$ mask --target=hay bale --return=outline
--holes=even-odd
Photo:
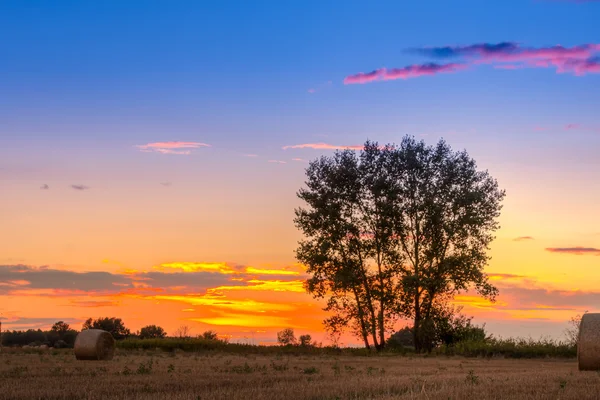
[[[102,330],[92,329],[81,331],[77,336],[74,345],[74,352],[77,360],[110,360],[113,358],[115,347],[115,340],[109,332]]]
[[[580,371],[591,370],[600,370],[600,313],[587,313],[582,316],[579,330],[577,352],[578,362]]]

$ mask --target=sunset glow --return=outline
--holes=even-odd
[[[254,334],[256,342],[273,344],[280,329],[290,326],[325,343],[329,340],[323,329],[326,299],[315,299],[306,292],[307,268],[295,258],[301,234],[294,224],[295,209],[304,206],[296,194],[306,183],[305,170],[311,161],[341,150],[360,150],[366,140],[397,144],[407,133],[432,145],[443,137],[454,150],[464,150],[507,191],[485,272],[500,292],[495,302],[483,299],[472,289],[459,293],[452,302],[496,336],[562,336],[570,318],[584,311],[600,311],[600,41],[597,33],[600,2],[541,1],[465,1],[468,13],[443,0],[427,2],[392,2],[372,8],[361,3],[307,2],[302,10],[287,2],[225,4],[220,2],[159,3],[37,2],[35,6],[13,1],[0,5],[0,30],[3,34],[0,97],[0,317],[3,330],[47,328],[60,319],[78,329],[88,317],[119,316],[132,331],[157,323],[170,334],[187,324],[195,335],[212,329],[236,342]],[[346,332],[343,343],[360,345],[360,341]],[[399,319],[396,328],[410,323]]]

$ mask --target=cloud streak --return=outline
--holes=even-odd
[[[350,145],[348,146],[334,145],[321,142],[319,143],[309,143],[293,145],[290,145],[282,147],[283,150],[294,149],[307,149],[328,150],[339,150],[343,149],[358,150],[362,149],[364,147],[361,145]]]
[[[165,142],[157,142],[149,143],[144,145],[140,145],[134,146],[143,152],[155,152],[163,154],[167,154],[188,155],[192,153],[192,150],[205,147],[211,147],[211,145],[205,143],[199,142],[171,141]]]
[[[74,184],[70,186],[72,187],[71,188],[75,190],[82,191],[90,189],[91,188],[85,185],[79,184]]]
[[[41,186],[40,189],[44,190],[48,190],[49,189],[49,185],[45,184]]]
[[[455,63],[445,64],[427,63],[425,64],[412,65],[401,68],[396,68],[390,69],[382,68],[366,73],[359,73],[347,76],[344,80],[344,84],[363,84],[378,81],[382,81],[414,78],[424,76],[429,76],[441,73],[451,73],[466,69],[468,65]]]
[[[595,255],[600,255],[600,249],[596,248],[586,247],[566,247],[562,248],[546,248],[546,251],[557,253],[577,255],[588,255],[586,254]]]
[[[407,79],[444,73],[453,73],[467,69],[472,66],[483,64],[489,64],[498,69],[513,70],[527,68],[554,68],[557,73],[567,73],[578,76],[594,73],[600,73],[600,44],[591,43],[568,47],[560,45],[544,47],[526,47],[514,42],[502,42],[498,43],[480,43],[464,46],[445,46],[408,49],[407,52],[435,59],[454,59],[458,61],[452,63],[440,64],[434,62],[410,65],[405,67],[392,69],[382,68],[367,72],[361,72],[344,77],[344,84],[364,84],[379,81],[402,79]]]
[[[408,51],[437,59],[460,58],[471,64],[498,64],[496,68],[510,69],[533,68],[556,68],[557,73],[570,73],[580,76],[590,73],[600,73],[600,59],[596,56],[600,49],[600,44],[586,44],[570,47],[559,45],[538,48],[530,47],[525,47],[513,42],[503,42],[495,44],[482,43],[465,46],[449,46],[413,49]]]
[[[524,241],[533,240],[535,239],[531,236],[520,236],[522,237],[518,237],[514,239],[512,240],[514,241]]]

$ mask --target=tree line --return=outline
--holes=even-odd
[[[49,347],[60,348],[73,348],[77,334],[81,331],[74,329],[67,323],[63,321],[57,321],[49,330],[33,329],[21,331],[15,330],[2,332],[2,345],[7,346],[36,346],[45,345]],[[94,329],[99,329],[107,331],[117,340],[121,340],[129,338],[148,339],[161,339],[167,337],[167,333],[162,327],[155,325],[148,325],[135,332],[126,327],[122,319],[114,317],[102,317],[95,319],[90,318],[83,323],[81,330]],[[173,336],[180,338],[191,338],[191,327],[184,325],[174,331]],[[215,331],[208,330],[196,337],[207,340],[221,340]]]
[[[305,204],[295,210],[294,223],[303,235],[296,252],[296,259],[306,266],[309,277],[305,283],[306,290],[316,298],[327,300],[325,309],[332,315],[324,321],[325,329],[334,337],[348,329],[362,340],[367,349],[383,350],[397,321],[404,319],[410,320],[414,346],[417,351],[431,351],[456,312],[451,306],[451,300],[458,293],[470,290],[493,302],[498,291],[489,281],[484,269],[489,259],[487,252],[499,225],[497,221],[505,193],[487,171],[478,170],[476,163],[465,151],[454,152],[442,139],[433,147],[406,135],[399,145],[381,145],[368,140],[360,152],[345,150],[311,161],[306,170],[306,183],[296,194]]]

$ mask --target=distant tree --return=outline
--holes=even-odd
[[[187,338],[191,337],[191,327],[190,327],[186,325],[182,325],[174,332],[175,337],[182,338]]]
[[[280,345],[294,345],[298,342],[295,336],[294,331],[292,328],[286,328],[281,331],[277,333],[277,340]]]
[[[390,348],[395,348],[399,349],[404,348],[414,348],[414,337],[413,330],[411,326],[405,326],[391,335],[387,340],[386,345]]]
[[[304,346],[304,347],[313,345],[311,335],[307,334],[303,335],[302,334],[299,338],[299,342],[300,346]]]
[[[567,338],[568,343],[573,346],[577,346],[579,338],[579,333],[581,321],[583,315],[579,314],[570,319],[568,328],[564,331]],[[582,314],[586,314],[588,312],[587,310]]]
[[[210,330],[203,332],[200,336],[200,338],[207,340],[219,340],[217,332],[216,332],[212,330]]]
[[[140,330],[139,335],[140,339],[151,339],[162,338],[166,337],[166,333],[162,327],[155,325],[147,325],[149,326],[142,327]]]
[[[58,321],[51,327],[50,331],[46,332],[46,340],[50,346],[57,347],[72,347],[78,332],[70,327],[71,326],[63,321]],[[57,342],[60,342],[57,346]]]
[[[51,331],[57,334],[59,338],[59,339],[64,340],[65,335],[71,330],[71,326],[63,321],[59,321],[55,323],[54,323],[52,327],[51,326]]]
[[[482,296],[493,301],[498,290],[490,284],[483,270],[488,260],[487,251],[497,229],[502,200],[505,194],[487,171],[478,171],[474,160],[464,151],[455,153],[443,140],[432,147],[407,135],[399,145],[380,146],[368,140],[359,156],[351,150],[338,151],[331,157],[322,157],[310,163],[306,171],[306,188],[299,189],[298,196],[309,206],[296,210],[295,224],[305,236],[296,252],[297,259],[305,265],[310,276],[306,283],[306,290],[317,298],[327,298],[326,311],[333,312],[332,316],[324,321],[328,330],[349,327],[364,341],[366,347],[381,350],[385,343],[385,335],[400,317],[412,319],[416,351],[428,350],[436,308],[456,294],[472,288]]]
[[[82,327],[82,330],[93,329],[99,329],[104,330],[112,334],[113,337],[117,340],[123,339],[131,335],[130,329],[126,328],[122,320],[123,319],[112,317],[102,317],[95,320],[91,318],[85,321]]]

